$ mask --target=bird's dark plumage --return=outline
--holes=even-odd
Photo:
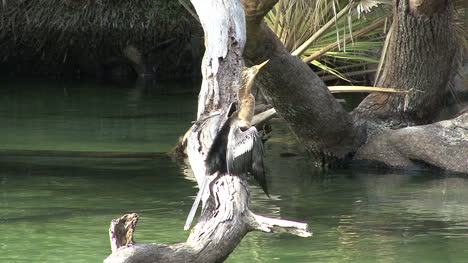
[[[268,195],[267,185],[264,172],[263,161],[263,143],[259,134],[256,128],[252,126],[246,127],[244,123],[238,119],[238,112],[234,112],[224,124],[218,133],[208,153],[206,160],[207,174],[210,175],[217,171],[220,172],[227,172],[233,175],[252,175],[262,188],[264,192]]]
[[[237,110],[237,104],[232,102],[222,115],[214,114],[208,117],[217,116],[222,125],[216,127],[222,127],[218,130],[205,160],[206,174],[200,185],[200,189],[190,211],[184,227],[185,230],[189,229],[197,209],[199,203],[207,185],[209,176],[216,173],[227,173],[238,176],[251,174],[268,196],[267,184],[265,178],[263,163],[263,143],[256,128],[250,125],[253,117],[255,105],[255,98],[251,92],[255,77],[261,68],[268,64],[268,60],[260,64],[253,66],[243,71],[241,76],[241,86],[239,92],[239,97],[240,109]],[[202,122],[207,119],[203,119],[199,122]]]
[[[188,230],[194,217],[199,204],[206,187],[207,187],[209,180],[208,181],[209,176],[217,172],[223,173],[227,172],[226,157],[225,159],[226,154],[227,136],[220,136],[220,134],[228,134],[230,126],[229,123],[231,118],[236,111],[236,104],[232,103],[222,114],[211,115],[214,117],[212,118],[217,118],[221,124],[219,129],[213,141],[209,151],[205,160],[206,164],[205,179],[204,177],[200,185],[200,189],[197,195],[187,218],[184,228],[186,230]]]
[[[248,174],[252,175],[262,188],[264,192],[268,195],[268,193],[263,164],[263,153],[264,155],[263,143],[256,128],[252,126],[246,129],[235,124],[238,121],[234,121],[229,132],[227,146],[226,160],[228,173],[235,175],[239,175]]]

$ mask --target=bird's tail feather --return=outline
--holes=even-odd
[[[184,228],[184,230],[188,230],[190,227],[197,210],[203,194],[208,183],[209,176],[205,176],[203,179],[201,186],[193,204],[186,221]]]

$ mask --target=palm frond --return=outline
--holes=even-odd
[[[372,8],[373,8],[377,6],[381,3],[381,1],[375,0],[361,0],[357,2],[356,6],[356,10],[358,14],[358,16],[359,18],[361,14],[370,12]]]
[[[385,24],[384,17],[388,15],[387,10],[383,12],[373,11],[378,4],[387,1],[381,0],[351,0],[347,1],[329,0],[280,0],[266,17],[267,23],[278,36],[288,50],[305,61],[327,71],[334,76],[350,81],[338,72],[332,70],[333,64],[341,65],[347,60],[364,61],[377,63],[379,54],[368,51],[383,46],[385,36],[383,28]],[[337,63],[328,63],[333,60]]]
[[[348,79],[342,74],[336,70],[316,60],[313,61],[311,61],[311,65],[312,64],[329,73],[337,77],[338,78],[342,79],[349,82],[352,81]]]

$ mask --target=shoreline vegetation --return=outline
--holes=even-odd
[[[157,79],[194,78],[200,75],[199,67],[203,50],[203,36],[201,28],[192,16],[176,1],[153,0],[131,1],[105,0],[39,0],[37,1],[4,1],[0,6],[0,74],[8,76],[37,76],[67,78],[79,78],[88,77],[101,79],[112,78],[134,78],[139,77]]]

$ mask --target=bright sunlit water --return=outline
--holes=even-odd
[[[254,186],[252,210],[265,215],[309,223],[313,238],[302,238],[285,234],[249,233],[227,261],[231,263],[262,262],[468,262],[468,177],[454,175],[424,172],[400,173],[360,169],[319,172],[305,157],[283,157],[285,152],[296,152],[296,146],[287,138],[274,136],[266,145],[267,155],[266,163],[272,199],[265,197],[259,188]],[[139,212],[141,217],[136,230],[136,241],[141,242],[175,243],[185,241],[188,235],[182,227],[197,190],[194,183],[181,167],[167,158],[108,158],[23,156],[2,151],[0,157],[0,262],[78,263],[101,262],[110,252],[108,227],[111,220],[129,212]],[[127,152],[164,152],[169,150],[194,119],[197,95],[193,88],[197,83],[168,83],[120,85],[42,81],[4,81],[0,81],[0,150],[33,150]],[[285,134],[285,127],[276,127],[275,134]]]

